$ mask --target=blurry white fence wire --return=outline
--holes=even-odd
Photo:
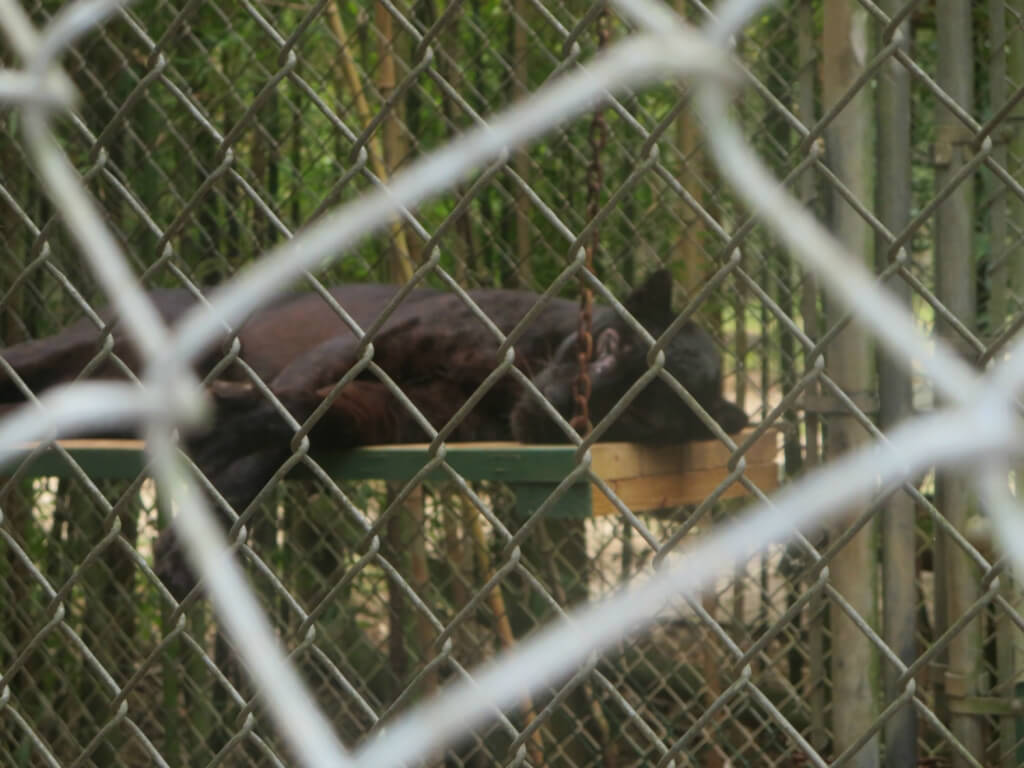
[[[499,709],[578,668],[624,635],[642,630],[671,601],[697,596],[715,576],[795,532],[821,524],[856,501],[873,497],[933,465],[951,467],[974,479],[1002,546],[1018,568],[1024,568],[1024,521],[1007,488],[1005,469],[1024,454],[1024,437],[1017,399],[1024,384],[1024,350],[1019,342],[986,373],[976,373],[941,339],[924,337],[913,319],[773,177],[747,146],[726,113],[737,78],[724,44],[764,3],[724,2],[704,33],[694,30],[661,4],[644,0],[618,0],[616,5],[640,30],[476,129],[412,165],[377,192],[335,210],[243,271],[171,330],[165,327],[139,286],[124,254],[51,132],[50,121],[69,103],[69,85],[56,64],[68,45],[120,10],[118,1],[84,0],[72,4],[37,33],[15,0],[0,0],[0,28],[24,67],[0,73],[0,99],[24,115],[24,138],[55,205],[105,292],[116,305],[147,364],[141,386],[76,383],[29,404],[0,423],[0,460],[28,441],[67,436],[107,422],[143,422],[160,492],[180,511],[175,522],[222,618],[293,752],[305,766],[400,766],[452,741]],[[696,102],[714,158],[739,195],[837,299],[845,304],[906,367],[925,376],[954,405],[918,418],[883,439],[825,467],[706,539],[698,552],[662,567],[647,583],[580,610],[499,657],[467,682],[456,684],[399,717],[356,754],[345,750],[291,667],[233,557],[201,493],[181,469],[173,429],[196,422],[204,413],[202,391],[189,373],[188,363],[224,326],[234,324],[304,271],[339,257],[358,240],[496,159],[598,103],[605,94],[668,78],[687,78],[697,89]]]

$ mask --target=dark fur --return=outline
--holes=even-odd
[[[241,357],[265,381],[269,381],[298,356],[340,334],[347,333],[347,326],[320,296],[313,292],[286,296],[255,313],[240,329]],[[107,358],[94,365],[93,359],[101,349],[101,333],[92,321],[83,318],[54,336],[13,345],[0,350],[0,354],[15,370],[33,392],[38,393],[49,387],[77,379],[88,367],[90,378],[124,378],[122,368]],[[355,301],[357,314],[365,315],[371,311],[374,318],[386,299],[394,294],[394,285],[341,285],[330,292],[341,302]],[[195,297],[185,289],[164,290],[149,291],[148,296],[166,322],[173,323],[195,304]],[[141,373],[137,356],[121,327],[115,323],[111,335],[114,341],[113,352],[136,374]],[[229,338],[225,336],[214,340],[195,368],[204,377],[221,357]],[[0,370],[0,408],[20,404],[25,400],[16,384]],[[110,323],[115,314],[108,308],[97,313],[105,323]],[[241,376],[241,370],[233,366],[226,375]]]
[[[374,361],[389,375],[436,429],[442,427],[499,363],[495,337],[457,295],[415,290],[385,323],[374,340]],[[428,437],[404,407],[375,376],[365,371],[341,393],[314,432],[314,440],[324,448],[343,449],[365,444],[415,442]],[[574,301],[555,299],[548,302],[516,342],[516,362],[567,420],[571,415],[571,384],[576,375],[578,306]],[[590,407],[595,422],[602,418],[646,369],[647,346],[611,307],[595,306],[593,322],[594,356],[589,365],[593,388]],[[564,441],[565,436],[536,400],[524,393],[510,375],[500,380],[453,433],[453,440],[517,439],[525,442]],[[327,341],[297,356],[268,383],[297,419],[303,421],[344,374],[357,362],[359,341],[344,328]],[[666,347],[666,366],[727,431],[736,431],[747,423],[744,414],[722,398],[720,357],[707,333],[688,322]],[[708,429],[659,378],[613,424],[603,439],[645,442],[678,442],[711,436]],[[672,322],[669,276],[659,272],[625,302],[625,307],[656,337]],[[480,289],[469,295],[500,330],[508,334],[537,302],[536,293]],[[344,286],[333,293],[364,328],[377,317],[384,297],[376,285],[371,300],[363,300],[362,286]]]
[[[374,359],[437,430],[443,427],[498,364],[496,337],[456,295],[421,288],[412,292],[381,327],[374,340]],[[288,298],[255,314],[241,329],[242,357],[261,376],[299,422],[306,420],[334,385],[358,361],[359,341],[320,297],[309,294]],[[292,434],[286,423],[255,389],[214,387],[220,403],[215,427],[190,441],[197,463],[236,510],[245,508],[289,454]],[[345,450],[359,445],[423,441],[429,436],[386,385],[366,370],[342,390],[310,435],[317,450]],[[516,364],[567,420],[572,416],[572,383],[576,376],[578,304],[556,298],[546,303],[515,344]],[[593,315],[594,353],[589,363],[592,422],[598,423],[647,369],[648,347],[613,308],[597,305]],[[451,441],[516,439],[525,442],[564,442],[567,436],[511,375],[502,376],[453,431]],[[665,347],[666,367],[728,433],[739,431],[747,424],[745,413],[722,398],[720,356],[707,333],[688,322]],[[711,437],[708,428],[661,379],[655,378],[603,435],[601,439],[656,443],[675,443]],[[34,388],[74,378],[96,349],[96,332],[78,325],[53,338],[18,346],[0,352]],[[659,271],[623,303],[656,339],[671,322],[671,278]],[[473,300],[502,332],[509,333],[538,300],[535,293],[500,290],[470,291]],[[371,325],[398,288],[385,285],[344,285],[330,291],[362,328]],[[192,585],[171,537],[165,534],[158,543],[158,571],[176,594],[184,594]],[[153,297],[166,319],[173,320],[192,302],[184,292],[161,292]],[[117,333],[115,351],[134,367],[132,352]],[[197,366],[204,375],[217,358],[216,350]],[[16,394],[8,383],[0,392],[3,399]]]
[[[37,394],[47,388],[72,381],[89,369],[90,378],[123,378],[123,371],[108,357],[93,363],[93,359],[101,349],[101,333],[90,319],[82,319],[53,336],[12,345],[0,350],[0,356],[11,366],[30,389]],[[149,293],[153,303],[166,322],[172,322],[194,303],[193,297],[185,290],[160,290]],[[111,335],[114,341],[113,352],[135,372],[139,372],[139,363],[133,346],[128,343],[123,332],[116,325]],[[4,372],[0,371],[0,406],[6,410],[25,401],[21,390]],[[108,307],[98,313],[103,322],[110,323],[115,314]]]

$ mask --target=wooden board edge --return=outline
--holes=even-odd
[[[705,500],[729,474],[723,467],[721,470],[701,470],[674,474],[609,481],[608,485],[632,512],[645,512],[688,504],[697,504]],[[779,488],[778,465],[772,463],[748,466],[744,473],[746,478],[766,493]],[[594,517],[619,514],[618,510],[601,490],[596,487],[592,488],[592,513]],[[730,499],[751,495],[740,482],[734,482],[721,494],[720,499]]]
[[[733,456],[727,446],[718,440],[711,440],[675,445],[657,446],[629,443],[598,443],[591,448],[592,470],[606,481],[635,477],[667,474],[685,471],[710,470],[726,466]],[[775,462],[779,451],[776,429],[768,429],[756,439],[743,454],[749,466]],[[734,442],[741,445],[753,431],[747,430],[734,437]]]

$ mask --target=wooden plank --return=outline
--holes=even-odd
[[[727,475],[728,450],[718,440],[674,446],[655,446],[621,443],[599,443],[591,448],[593,470],[636,512],[702,502]],[[554,486],[576,467],[574,445],[527,445],[510,442],[448,443],[446,461],[468,480],[496,480],[516,485]],[[336,478],[406,480],[427,465],[429,445],[423,444],[362,447],[346,453],[324,454],[317,457],[329,475]],[[60,440],[60,444],[90,477],[133,480],[145,467],[144,442],[139,440]],[[777,487],[777,431],[769,429],[747,451],[747,476],[766,492]],[[68,476],[71,468],[60,454],[51,449],[34,458],[24,474]],[[593,489],[593,515],[617,512],[601,491]],[[736,482],[724,493],[723,498],[742,496],[748,492]],[[577,517],[580,498],[576,495],[561,514]]]
[[[57,442],[68,452],[85,450],[100,451],[143,451],[145,447],[145,441],[138,439],[64,439]],[[31,447],[39,444],[35,443]]]
[[[511,481],[558,482],[575,467],[575,447],[568,445],[528,445],[510,442],[447,443],[447,461],[468,479],[489,479]],[[717,440],[672,446],[655,446],[626,443],[598,443],[591,448],[593,470],[607,481],[706,469],[725,466],[730,456],[727,448]],[[428,443],[360,447],[346,453],[322,454],[317,457],[329,473],[339,477],[389,479],[408,478],[427,464]],[[129,439],[71,439],[60,441],[60,445],[79,462],[109,468],[112,461],[125,461],[144,450],[144,441]],[[749,464],[767,463],[776,459],[776,432],[770,429],[745,454]],[[33,463],[32,472],[39,474],[65,474],[67,470],[62,459],[52,451],[46,451]],[[142,469],[144,459],[137,457],[131,462],[136,474]],[[116,473],[122,477],[127,470]]]
[[[547,511],[547,517],[553,519],[582,519],[592,515],[591,498],[599,492],[592,488],[590,482],[582,482],[569,487],[557,501]],[[515,508],[518,523],[522,523],[539,508],[550,497],[556,486],[548,483],[515,483],[510,486],[515,495]]]
[[[591,448],[593,471],[607,481],[615,479],[671,474],[681,471],[702,470],[726,466],[731,456],[727,447],[717,440],[675,445],[661,446],[627,443],[598,443]],[[748,465],[771,463],[778,455],[777,430],[769,429],[744,454]],[[739,443],[746,439],[752,430],[748,430],[734,437],[734,442]]]
[[[511,442],[457,443],[446,444],[446,462],[465,478],[471,480],[496,480],[506,482],[524,481],[545,483],[560,482],[576,465],[574,460],[576,449],[571,445],[527,445]],[[348,452],[318,455],[317,459],[331,477],[351,479],[373,478],[377,479],[406,480],[425,466],[428,460],[428,443],[361,447]]]
[[[133,480],[145,469],[147,461],[144,451],[144,442],[140,440],[122,439],[71,439],[58,441],[60,445],[89,477],[99,479],[122,480]],[[51,447],[45,450],[33,459],[23,472],[24,476],[49,476],[68,477],[73,475],[72,467],[62,455]],[[38,444],[24,447],[26,456]],[[12,461],[11,470],[15,469]]]
[[[634,512],[651,511],[686,504],[697,504],[705,500],[729,474],[727,469],[721,467],[662,475],[628,478],[606,481],[615,494]],[[744,475],[763,491],[768,492],[778,487],[778,466],[774,463],[748,466]],[[617,509],[603,492],[595,487],[592,491],[592,515],[597,516],[619,513]],[[735,482],[720,495],[722,499],[735,498],[749,495],[747,490],[741,483]]]
[[[526,445],[512,442],[452,443],[446,445],[446,461],[469,480],[489,479],[510,482],[521,480],[546,483],[559,482],[575,467],[575,447],[571,445]],[[342,478],[400,480],[408,479],[428,463],[428,443],[361,447],[348,452],[318,454],[317,459],[330,475]],[[144,442],[140,440],[120,439],[70,439],[58,441],[62,448],[92,476],[114,478],[133,478],[145,467]],[[61,455],[49,448],[33,459],[25,474],[29,476],[67,476],[71,469]],[[29,453],[36,445],[27,445],[24,454]]]

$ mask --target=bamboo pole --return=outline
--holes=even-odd
[[[517,283],[520,287],[529,288],[533,282],[532,255],[530,224],[530,201],[524,189],[519,184],[513,183],[515,226],[515,270]],[[517,101],[523,99],[528,93],[528,64],[527,15],[530,5],[529,0],[514,0],[514,11],[512,21],[513,75],[511,79],[513,99]],[[524,182],[529,183],[530,173],[530,163],[529,154],[521,148],[513,153],[512,162],[515,172]]]
[[[673,261],[685,265],[684,284],[687,298],[691,297],[704,283],[705,273],[701,263],[702,252],[701,246],[705,239],[705,223],[686,202],[680,199],[676,201],[679,219],[682,223],[681,232],[676,244]],[[699,205],[704,205],[703,187],[698,181],[704,174],[705,167],[704,156],[699,143],[701,134],[694,115],[690,109],[684,108],[675,120],[675,144],[680,156],[680,170],[678,177],[681,184]],[[693,18],[692,5],[684,0],[676,0],[676,11],[684,18]],[[689,98],[685,93],[679,98]]]
[[[364,127],[370,123],[372,116],[363,84],[337,2],[327,4],[326,15],[329,26],[338,41],[342,69],[348,86],[352,93],[357,114]],[[395,256],[391,265],[392,277],[401,282],[409,281],[414,271],[404,228],[400,219],[395,219],[390,228]],[[372,171],[383,184],[390,178],[385,154],[379,136],[375,133],[369,137],[367,144],[368,160]],[[392,89],[394,85],[394,60],[388,55],[381,58],[390,64],[382,77],[390,75]],[[390,16],[384,11],[385,18],[390,22]],[[390,33],[385,38],[391,40]],[[381,70],[386,66],[382,63]]]
[[[475,545],[476,557],[484,581],[488,582],[496,575],[490,556],[488,543],[479,512],[470,504],[466,504],[472,538]],[[507,611],[500,583],[490,590],[487,596],[488,604],[495,618],[496,633],[502,648],[506,650],[513,647],[516,642]],[[540,730],[533,731],[526,744],[531,764],[538,768],[545,765],[543,747]],[[522,704],[525,724],[529,726],[536,718],[531,695],[527,693],[523,696]]]
[[[429,588],[430,580],[429,565],[426,546],[426,517],[424,504],[426,496],[421,485],[417,492],[411,494],[405,506],[410,519],[409,533],[413,539],[408,543],[409,549],[411,584],[421,599],[425,597]],[[421,610],[415,612],[414,627],[420,664],[428,664],[433,660],[429,658],[437,635],[436,630]],[[435,694],[440,684],[436,667],[423,676],[420,684],[419,695],[423,698]]]
[[[398,84],[396,46],[398,42],[391,13],[382,1],[375,4],[375,22],[382,41],[379,61],[376,73],[377,87],[384,106],[388,107],[381,124],[383,139],[382,161],[389,178],[406,154],[406,146],[401,134],[398,103],[393,100]],[[398,248],[397,233],[403,231],[401,223],[397,221],[393,233],[396,238],[393,242],[392,258],[389,265],[390,278],[397,282],[407,282],[411,277],[414,269],[411,263],[411,250],[408,237],[402,232],[403,249]]]

